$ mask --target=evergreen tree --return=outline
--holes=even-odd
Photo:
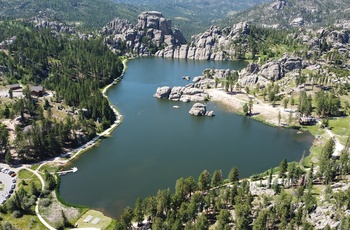
[[[239,179],[239,171],[237,167],[236,166],[232,166],[234,167],[230,170],[228,177],[230,183],[234,183],[238,181]]]

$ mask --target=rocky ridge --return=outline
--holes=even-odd
[[[321,1],[315,0],[273,0],[273,1],[254,7],[242,12],[240,12],[234,15],[229,19],[230,23],[242,21],[246,20],[254,24],[272,28],[280,28],[303,27],[326,26],[334,23],[340,25],[344,24],[349,26],[349,23],[344,21],[344,18],[348,18],[347,13],[350,9],[350,5],[348,1],[336,0],[325,0]]]
[[[169,46],[181,46],[187,42],[181,31],[175,28],[172,28],[172,21],[169,19],[165,19],[161,12],[153,11],[148,11],[140,14],[138,17],[136,26],[127,20],[117,18],[107,24],[102,30],[102,34],[106,35],[105,41],[111,48],[117,52],[126,52],[130,55],[146,56],[150,56],[159,49]]]
[[[203,33],[191,37],[191,44],[183,44],[179,46],[174,45],[165,47],[165,48],[156,52],[155,56],[159,57],[174,58],[188,59],[195,60],[231,60],[235,54],[235,52],[232,48],[233,43],[236,39],[242,35],[250,34],[249,33],[250,30],[248,22],[241,22],[232,26],[231,28],[229,27],[222,29],[216,26],[213,26]]]
[[[40,16],[36,16],[38,17],[34,17],[31,19],[34,24],[36,28],[40,29],[43,28],[50,29],[58,33],[67,33],[71,34],[76,33],[75,29],[73,27],[69,26],[64,23],[50,20],[49,18]]]

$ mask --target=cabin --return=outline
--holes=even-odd
[[[45,90],[43,86],[32,86],[31,89],[31,94],[38,97],[42,97],[45,93]]]
[[[10,88],[8,89],[14,91],[15,90],[23,88],[18,84],[10,84],[12,85],[7,85],[7,88]]]

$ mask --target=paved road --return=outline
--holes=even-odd
[[[336,138],[334,134],[327,128],[325,128],[325,130],[331,138],[333,138],[335,144],[334,153],[331,155],[336,156],[340,157],[339,156],[341,155],[341,151],[346,147],[340,143]]]

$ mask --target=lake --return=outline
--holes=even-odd
[[[296,130],[274,128],[248,118],[231,113],[219,104],[208,102],[208,109],[215,111],[216,117],[194,117],[188,113],[193,103],[186,103],[157,99],[153,96],[158,86],[183,86],[189,83],[181,78],[185,76],[195,77],[201,75],[205,68],[240,69],[245,67],[246,63],[240,61],[234,62],[219,62],[180,60],[153,58],[141,58],[130,61],[124,79],[118,84],[109,89],[108,96],[112,104],[116,105],[123,116],[123,123],[114,131],[112,136],[101,141],[99,146],[88,151],[65,168],[78,167],[79,171],[74,174],[67,174],[61,178],[60,195],[66,202],[83,205],[102,211],[107,215],[115,218],[119,216],[127,206],[132,206],[138,197],[144,198],[150,195],[155,195],[159,189],[174,189],[176,180],[182,177],[194,176],[196,180],[201,172],[206,169],[212,173],[217,169],[221,169],[225,179],[233,165],[239,167],[240,177],[248,177],[255,173],[259,173],[276,166],[285,158],[289,161],[297,161],[301,158],[303,151],[309,149],[314,138],[308,133],[297,134]],[[180,109],[174,109],[173,105],[179,105]]]

